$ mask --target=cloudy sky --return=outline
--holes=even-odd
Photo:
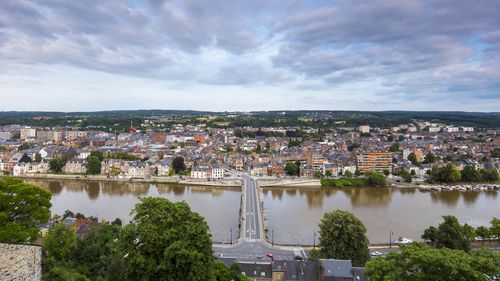
[[[500,0],[443,0],[439,1],[399,0],[347,0],[325,1],[265,0],[213,0],[161,1],[90,0],[80,1],[58,0],[0,0],[0,110],[31,110],[84,111],[122,109],[268,110],[273,109],[430,110],[500,111]]]

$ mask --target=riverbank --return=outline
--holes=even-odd
[[[319,179],[303,178],[266,178],[262,179],[257,179],[257,183],[258,182],[260,187],[264,187],[268,188],[273,187],[306,187],[317,188],[321,187],[321,183]]]
[[[241,187],[242,183],[240,179],[226,179],[216,180],[210,181],[202,179],[185,179],[166,177],[153,177],[149,179],[135,178],[126,178],[108,177],[104,175],[88,175],[44,174],[29,174],[27,175],[17,176],[18,178],[25,179],[34,179],[57,180],[71,180],[94,181],[124,182],[129,182],[152,183],[150,184],[160,183],[171,184],[188,185],[228,187]],[[7,177],[5,176],[0,176],[1,177]]]

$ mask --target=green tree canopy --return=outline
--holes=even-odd
[[[51,193],[33,185],[25,183],[21,180],[16,178],[4,178],[0,180],[0,242],[13,243],[18,243],[33,242],[38,238],[39,226],[41,224],[47,223],[50,217],[51,197]]]
[[[422,234],[422,239],[428,240],[433,243],[439,248],[444,247],[451,249],[469,250],[471,241],[470,238],[470,234],[468,229],[464,229],[464,227],[459,223],[457,218],[453,216],[443,216],[443,222],[436,228],[432,226],[425,230],[423,236]]]
[[[499,219],[495,217],[490,221],[491,226],[490,229],[493,237],[500,239],[500,219]]]
[[[173,203],[163,198],[143,198],[135,207],[133,213],[134,217],[131,223],[124,227],[120,238],[121,250],[125,257],[123,268],[124,274],[128,280],[209,280],[213,271],[213,261],[211,237],[207,223],[200,215],[191,211],[187,203],[179,202]]]
[[[63,158],[57,157],[52,159],[49,162],[49,169],[54,173],[61,173],[63,168],[66,163],[66,162]]]
[[[373,186],[380,186],[382,187],[387,185],[387,181],[385,176],[379,172],[373,171],[369,173],[367,177],[367,181],[368,185]]]
[[[176,157],[175,157],[172,162],[172,167],[176,174],[178,174],[182,171],[186,170],[186,167],[184,162],[184,158],[180,156]]]
[[[96,156],[91,156],[87,157],[87,165],[86,163],[87,174],[94,175],[100,174],[101,170],[101,165],[102,167],[101,160]]]
[[[470,181],[472,182],[481,180],[481,176],[478,170],[476,170],[475,166],[471,165],[466,165],[462,171],[461,172],[461,179],[465,181]]]
[[[95,150],[91,152],[89,156],[89,157],[92,156],[96,157],[101,161],[105,160],[104,159],[104,155],[102,151],[98,150]]]
[[[408,245],[401,245],[401,253],[391,253],[384,257],[379,257],[366,263],[366,274],[370,281],[414,281],[429,280],[452,281],[460,280],[475,281],[482,281],[493,280],[500,275],[500,253],[493,253],[489,250],[482,250],[474,253],[470,253],[458,250],[442,249],[434,249],[422,244],[413,243]]]
[[[417,165],[419,164],[417,158],[416,154],[413,152],[412,152],[408,155],[407,159],[412,162],[413,165]]]
[[[293,162],[288,162],[285,166],[284,171],[285,169],[286,174],[290,176],[297,176],[299,171],[299,169],[295,163]]]
[[[434,154],[430,151],[425,155],[425,158],[423,162],[424,164],[428,164],[433,163],[436,161],[436,158]]]
[[[399,152],[400,150],[400,148],[399,143],[395,142],[397,143],[394,143],[390,146],[389,151],[394,152]]]
[[[431,175],[430,175],[432,180],[438,182],[455,182],[460,180],[461,178],[461,174],[457,167],[451,163],[450,163],[445,166],[446,167],[440,168],[433,166],[431,171]]]
[[[369,261],[368,240],[366,236],[366,229],[364,225],[359,219],[349,212],[340,210],[335,210],[324,215],[319,225],[320,231],[319,248],[319,258],[345,259],[350,259],[355,266],[363,266],[368,259]]]
[[[42,249],[42,258],[44,271],[49,272],[56,267],[71,268],[73,259],[77,248],[77,237],[74,229],[68,227],[63,223],[57,223],[50,228],[44,240],[44,243]]]

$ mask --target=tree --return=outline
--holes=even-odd
[[[77,240],[77,249],[74,255],[74,267],[81,273],[94,279],[100,277],[106,279],[108,272],[108,266],[116,259],[118,243],[118,239],[120,234],[120,227],[114,225],[104,224],[99,227],[91,227],[82,238]]]
[[[423,239],[430,242],[430,243],[434,245],[436,243],[438,234],[438,230],[436,227],[432,226],[428,227],[430,228],[425,229],[423,235],[420,237]]]
[[[438,248],[445,247],[450,249],[469,250],[471,241],[467,238],[463,226],[459,223],[457,218],[453,216],[443,216],[444,223],[443,221],[437,228],[436,245]]]
[[[499,180],[499,174],[496,168],[492,168],[488,169],[481,169],[479,172],[481,176],[482,180],[487,181],[494,182]]]
[[[87,159],[86,170],[87,168],[87,174],[94,175],[100,174],[101,172],[101,166],[102,168],[101,161],[97,156],[88,156]]]
[[[35,162],[40,163],[42,161],[42,157],[40,153],[36,153],[35,156]]]
[[[404,179],[406,183],[410,183],[412,182],[412,178],[411,173],[410,174],[407,170],[403,169],[404,170],[401,170],[400,174],[403,179]]]
[[[494,158],[500,158],[500,148],[494,148],[491,152],[491,156]]]
[[[340,210],[336,210],[325,214],[319,225],[320,230],[319,249],[320,247],[319,254],[320,258],[340,259],[350,259],[355,266],[363,266],[368,259],[369,261],[368,240],[366,236],[366,229],[364,225],[359,219],[349,212]]]
[[[433,163],[437,160],[436,159],[435,155],[431,152],[429,151],[425,156],[425,158],[423,162],[424,164],[428,164]]]
[[[285,166],[285,171],[287,175],[292,176],[297,176],[298,170],[298,168],[296,164],[292,162],[288,162]]]
[[[329,170],[325,172],[325,176],[328,177],[332,177],[332,172]]]
[[[130,224],[123,228],[120,241],[120,247],[124,257],[123,271],[127,280],[165,280],[165,276],[169,276],[169,280],[209,280],[212,275],[213,267],[212,245],[208,225],[200,215],[191,211],[188,204],[183,201],[174,203],[162,198],[143,198],[135,207],[132,213],[134,217]]]
[[[390,175],[391,172],[387,169],[384,169],[383,172],[386,177]]]
[[[186,170],[186,167],[184,162],[184,158],[180,156],[176,157],[175,157],[172,162],[172,167],[174,170],[176,174],[178,174],[182,171]]]
[[[295,164],[297,168],[297,176],[298,176],[300,177],[301,170],[300,172],[301,166],[301,162],[297,160],[296,162],[295,160]]]
[[[387,185],[387,181],[385,176],[379,172],[373,171],[368,174],[367,181],[368,185],[375,186],[382,186],[382,187]]]
[[[401,253],[391,253],[384,257],[379,257],[366,263],[366,269],[365,273],[370,281],[397,281],[401,280],[408,281],[432,280],[453,281],[457,280],[478,281],[494,280],[500,273],[500,254],[485,249],[477,252],[471,253],[458,250],[442,249],[434,249],[422,244],[413,243],[406,245],[401,245]]]
[[[470,181],[472,182],[481,180],[481,176],[478,170],[476,170],[475,166],[471,165],[466,165],[462,171],[461,172],[461,179],[465,181]]]
[[[451,163],[450,163],[445,166],[446,167],[440,168],[435,167],[437,166],[433,166],[431,172],[430,176],[433,181],[442,182],[455,182],[460,180],[461,178],[461,174],[457,167]]]
[[[496,239],[500,239],[500,219],[497,219],[495,216],[490,222],[491,226],[490,229],[492,236],[496,238]]]
[[[35,146],[31,143],[29,142],[25,142],[18,147],[18,151],[21,151],[32,148],[33,147]]]
[[[392,152],[399,152],[400,150],[400,148],[399,143],[394,143],[390,146],[389,151]]]
[[[315,171],[313,176],[315,177],[313,178],[321,178],[322,175],[320,171]]]
[[[352,178],[353,175],[351,171],[348,170],[344,172],[344,176],[348,178]]]
[[[470,225],[466,223],[463,226],[463,227],[465,238],[471,241],[473,241],[475,240],[477,236],[476,233],[475,228]]]
[[[98,150],[95,150],[91,152],[89,156],[89,157],[92,156],[96,157],[101,161],[105,160],[104,159],[104,155],[102,151]]]
[[[475,231],[477,236],[481,238],[484,242],[484,240],[489,240],[491,237],[491,233],[490,229],[484,226],[478,226]]]
[[[51,197],[51,193],[31,184],[24,183],[22,180],[14,178],[4,178],[0,180],[0,242],[11,243],[19,243],[34,242],[38,237],[40,223],[41,224],[47,223],[50,217]]]
[[[62,158],[58,157],[54,158],[49,161],[49,169],[54,173],[61,173],[63,168],[66,163]]]
[[[74,229],[68,227],[63,223],[57,223],[50,228],[44,240],[42,250],[43,272],[50,272],[55,267],[71,268],[73,266],[72,262],[77,248],[77,237]]]
[[[412,162],[413,165],[417,165],[419,164],[417,158],[416,154],[413,152],[412,152],[408,155],[407,159]]]

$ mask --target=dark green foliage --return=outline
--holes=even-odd
[[[412,152],[408,155],[407,159],[412,162],[413,165],[417,165],[420,163],[418,163],[416,154],[413,152]]]
[[[494,148],[491,152],[492,157],[496,158],[500,158],[500,148]]]
[[[44,243],[42,249],[42,254],[43,268],[45,273],[50,272],[54,268],[58,267],[69,268],[73,267],[73,261],[77,248],[77,237],[75,233],[75,230],[68,227],[63,223],[58,223],[50,228],[44,240]]]
[[[18,151],[22,151],[26,149],[30,149],[30,148],[34,147],[34,144],[29,142],[25,142],[18,147]]]
[[[368,244],[368,240],[366,236],[366,229],[363,223],[352,214],[346,211],[337,210],[325,214],[320,223],[319,256],[321,258],[344,259],[351,259],[354,266],[363,266],[369,259]]]
[[[497,219],[495,216],[490,222],[491,225],[490,230],[493,238],[500,239],[500,219]]]
[[[368,174],[367,175],[367,182],[369,186],[376,186],[383,187],[387,185],[387,181],[385,176],[382,174],[376,171],[373,171]]]
[[[431,180],[438,182],[455,182],[460,181],[461,177],[460,171],[458,170],[456,166],[450,163],[445,166],[446,167],[440,168],[438,168],[434,166],[432,167],[431,174],[430,176]]]
[[[489,169],[481,169],[479,172],[482,180],[485,181],[494,182],[499,180],[499,174],[496,168],[491,168]]]
[[[423,162],[424,164],[428,164],[433,163],[437,160],[436,159],[435,155],[431,152],[429,151],[425,156],[425,158]]]
[[[63,168],[66,163],[66,162],[63,158],[59,157],[58,157],[51,159],[49,162],[49,168],[51,172],[56,173],[61,173]]]
[[[428,240],[433,243],[436,247],[440,248],[445,247],[450,249],[469,250],[471,241],[470,238],[470,231],[463,226],[459,223],[457,218],[453,216],[443,216],[444,221],[436,228],[432,226],[425,230],[423,235],[421,239]]]
[[[101,172],[101,165],[102,167],[101,160],[96,156],[88,156],[87,159],[86,170],[87,168],[87,174],[94,175],[100,174]]]
[[[475,166],[471,165],[468,165],[464,167],[464,168],[461,172],[461,179],[464,181],[469,181],[473,182],[482,180],[481,179],[481,176],[478,170],[476,170]]]
[[[479,237],[483,240],[489,240],[491,238],[492,234],[490,230],[490,229],[485,226],[480,226],[476,228],[475,232],[477,236],[478,237]]]
[[[172,167],[176,174],[178,174],[187,169],[184,163],[184,158],[179,156],[177,157],[175,157],[172,162]]]
[[[173,203],[163,198],[143,198],[136,206],[133,212],[134,218],[131,223],[124,227],[120,239],[120,248],[125,257],[123,268],[125,280],[209,280],[213,273],[213,263],[211,237],[208,226],[203,217],[191,211],[186,202]]]
[[[293,162],[288,162],[285,166],[284,171],[285,169],[286,174],[290,176],[295,176],[299,175],[299,167]]]
[[[322,178],[320,181],[322,186],[346,187],[352,186],[359,187],[363,187],[368,185],[367,179],[363,178],[348,178],[344,177],[346,178],[335,179],[327,178]]]
[[[403,169],[402,171],[401,169],[400,175],[404,180],[406,183],[410,183],[412,182],[412,178],[411,173],[410,174],[407,170]]]
[[[11,243],[20,243],[33,242],[38,238],[39,226],[41,224],[47,223],[50,217],[51,197],[51,193],[33,185],[25,183],[21,180],[16,178],[4,178],[0,180],[0,242]]]
[[[414,281],[429,280],[452,281],[460,280],[467,281],[482,281],[493,280],[500,275],[500,254],[484,249],[474,253],[470,253],[458,250],[442,249],[434,249],[422,244],[413,243],[408,245],[401,245],[401,253],[391,253],[384,257],[379,257],[366,263],[366,275],[372,281]]]
[[[118,159],[122,160],[131,161],[140,160],[140,158],[130,154],[126,152],[121,151],[117,151],[115,152],[107,153],[103,156],[107,159]]]
[[[91,152],[89,156],[89,157],[92,156],[96,157],[101,161],[105,160],[104,159],[104,155],[102,151],[98,150],[95,150]]]
[[[42,161],[42,157],[40,153],[36,153],[35,156],[35,162],[40,163]]]

